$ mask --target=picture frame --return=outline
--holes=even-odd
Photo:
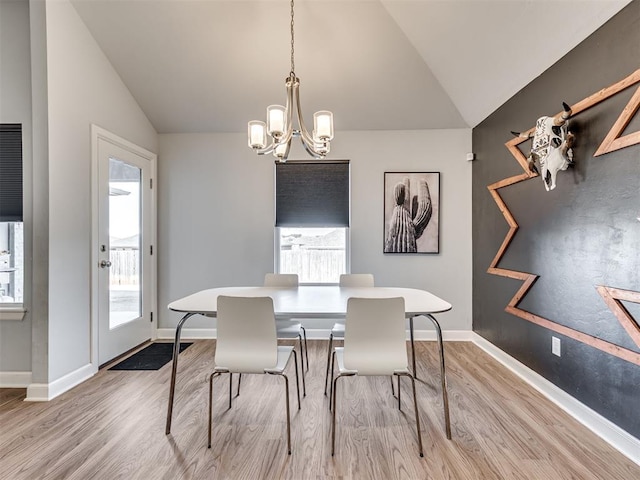
[[[440,250],[439,227],[440,192],[440,172],[384,172],[384,225],[383,254],[438,254]]]

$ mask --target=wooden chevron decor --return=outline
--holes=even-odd
[[[526,134],[535,131],[534,126],[519,137],[513,138],[504,145],[522,168],[524,173],[503,179],[487,187],[510,228],[487,271],[491,274],[523,281],[521,286],[505,308],[506,312],[583,343],[640,366],[640,353],[568,327],[517,307],[538,278],[538,275],[501,268],[498,264],[509,246],[519,227],[511,212],[499,193],[499,189],[539,176],[528,169],[526,157],[518,147],[522,143],[527,141]],[[639,348],[640,346],[640,327],[625,308],[621,301],[640,303],[640,292],[619,289],[606,286],[597,286],[597,290],[620,323]],[[640,132],[620,136],[638,110],[640,103],[640,86],[600,146],[594,157],[640,143]],[[640,82],[640,68],[626,78],[588,97],[572,106],[572,117],[624,90]]]

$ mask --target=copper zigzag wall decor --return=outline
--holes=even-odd
[[[524,173],[503,179],[487,187],[510,228],[486,272],[491,274],[519,280],[524,282],[505,308],[506,312],[635,364],[640,366],[640,353],[568,327],[519,308],[519,304],[539,277],[538,275],[497,267],[519,227],[516,221],[497,190],[539,176],[529,170],[526,157],[517,146],[529,139],[521,137],[516,137],[506,143],[506,147],[522,168]],[[640,303],[640,292],[626,290],[605,286],[596,286],[598,292],[635,344],[640,348],[640,326],[627,311],[621,301]],[[633,145],[640,144],[640,131],[620,136],[640,107],[640,86],[638,88],[596,152],[594,157]],[[572,117],[586,110],[620,92],[640,82],[640,68],[620,82],[603,89],[572,106]],[[534,127],[522,135],[535,131]]]

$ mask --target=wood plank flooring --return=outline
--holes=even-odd
[[[0,390],[0,478],[4,480],[67,479],[77,480],[152,479],[456,479],[630,480],[640,478],[640,467],[613,449],[470,342],[446,342],[453,440],[445,437],[436,343],[418,341],[418,392],[425,457],[418,456],[410,383],[403,381],[402,412],[391,395],[389,378],[349,378],[341,380],[338,398],[338,423],[335,458],[330,455],[331,418],[323,388],[327,341],[309,341],[310,370],[307,375],[307,395],[298,411],[291,374],[292,456],[286,454],[286,422],[282,378],[260,375],[243,377],[241,395],[234,399],[232,410],[227,410],[227,378],[214,380],[214,424],[212,449],[207,449],[207,375],[212,366],[215,341],[198,341],[181,354],[172,435],[164,435],[170,364],[157,371],[100,371],[96,376],[48,403],[23,402],[24,391]]]

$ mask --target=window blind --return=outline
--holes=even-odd
[[[23,180],[22,157],[22,124],[0,124],[0,222],[19,222],[23,221]]]
[[[300,161],[281,163],[276,163],[276,227],[349,227],[349,161],[324,161],[316,162]]]

